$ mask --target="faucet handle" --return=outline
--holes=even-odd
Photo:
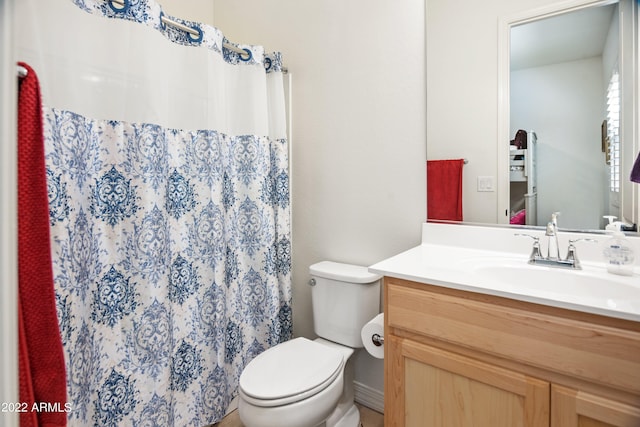
[[[524,233],[514,233],[514,236],[524,237],[528,237],[534,240],[534,246],[537,245],[539,245],[539,242],[540,238],[539,237]]]
[[[573,246],[573,244],[579,241],[585,241],[593,243],[598,243],[598,240],[589,238],[578,238],[576,239],[569,239],[568,242],[569,242],[569,246]]]
[[[529,234],[521,233],[514,233],[514,236],[519,236],[532,238],[534,241],[532,251],[529,260],[530,264],[533,260],[537,259],[542,258],[542,256],[540,248],[540,238]]]
[[[570,239],[567,252],[566,261],[573,263],[573,268],[580,269],[580,263],[577,257],[577,253],[576,248],[574,244],[579,241],[586,241],[592,243],[597,243],[598,241],[594,239],[588,238],[579,238],[577,239]]]
[[[535,240],[539,240],[539,237],[531,235],[532,234],[522,233],[514,233],[514,236],[518,236],[529,237]]]
[[[524,233],[514,233],[514,236],[523,237],[528,237],[534,240],[534,245],[540,244],[539,243],[540,238],[539,237]]]

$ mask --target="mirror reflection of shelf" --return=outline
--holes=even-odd
[[[537,135],[532,130],[527,133],[527,147],[522,149],[511,149],[509,156],[510,160],[509,167],[511,202],[511,210],[513,214],[524,209],[525,213],[525,223],[528,225],[537,225],[537,190],[536,157]]]
[[[525,162],[525,157],[526,149],[518,149],[514,150],[510,150],[510,181],[515,182],[523,182],[527,180],[527,172]]]

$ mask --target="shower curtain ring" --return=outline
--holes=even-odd
[[[114,12],[121,13],[125,13],[130,7],[130,0],[108,0],[108,3],[110,7]],[[116,3],[119,6],[115,6]]]
[[[203,39],[203,31],[197,26],[191,27],[192,29],[197,32],[197,36],[193,33],[188,31],[187,33],[189,38],[191,42],[197,43],[201,42]]]
[[[245,48],[241,49],[244,50],[245,53],[240,53],[239,56],[240,59],[245,62],[250,61],[252,58],[252,53],[250,49]]]

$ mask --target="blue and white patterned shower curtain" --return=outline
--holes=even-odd
[[[291,336],[290,221],[288,146],[282,132],[263,128],[261,133],[236,132],[224,123],[244,121],[226,110],[222,127],[182,128],[149,121],[126,120],[127,114],[115,112],[116,117],[97,117],[94,110],[87,112],[58,107],[54,90],[45,100],[44,116],[52,246],[58,312],[67,365],[70,426],[203,426],[221,420],[235,394],[241,369],[257,354]],[[265,74],[263,62],[278,73],[280,66],[280,55],[265,56],[253,46],[252,60],[245,64],[239,56],[219,47],[221,39],[214,29],[201,25],[201,41],[175,37],[177,31],[161,26],[159,5],[152,1],[128,1],[126,11],[110,8],[110,1],[76,1],[83,10],[92,12],[88,19],[107,21],[101,15],[126,18],[128,25],[144,24],[163,33],[167,44],[186,44],[182,49],[207,49],[207,54],[223,57],[220,69],[240,82],[247,70],[258,68]],[[98,103],[104,102],[99,91],[84,94]],[[251,89],[272,94],[268,86],[258,87]],[[42,70],[56,68],[42,59]],[[250,118],[249,122],[268,122],[272,119]],[[267,115],[285,113],[270,108]],[[202,82],[203,89],[219,84]],[[34,55],[36,72],[40,55]],[[234,129],[246,129],[242,123]]]

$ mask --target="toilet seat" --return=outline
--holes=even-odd
[[[345,362],[343,354],[335,349],[301,337],[283,343],[269,349],[259,355],[248,364],[243,371],[240,378],[240,392],[243,399],[256,406],[267,407],[286,405],[305,399],[318,393],[325,389],[341,375]]]

